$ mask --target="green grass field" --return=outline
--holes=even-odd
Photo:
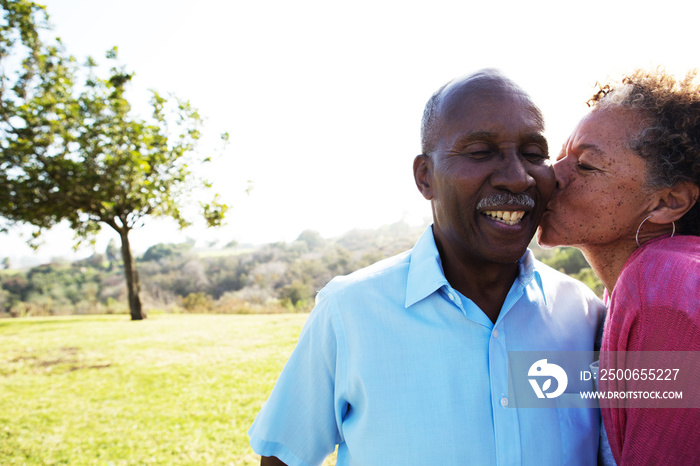
[[[285,314],[280,315],[155,315],[142,322],[130,322],[126,316],[97,316],[0,320],[0,464],[140,465],[145,464],[176,465],[252,465],[260,462],[249,446],[247,431],[293,348],[307,314]]]

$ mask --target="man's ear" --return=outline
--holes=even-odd
[[[414,179],[419,190],[425,199],[431,200],[433,196],[432,189],[432,176],[433,168],[432,159],[427,155],[421,154],[415,157],[413,165]]]
[[[696,203],[700,194],[700,187],[694,183],[689,181],[684,181],[673,187],[669,188],[665,188],[658,192],[658,199],[656,205],[652,211],[653,214],[649,221],[657,224],[668,224],[676,221],[683,217]]]

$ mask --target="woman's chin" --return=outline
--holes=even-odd
[[[538,228],[536,236],[539,246],[545,249],[550,249],[558,246],[562,246],[561,242],[556,240],[556,236],[552,230],[552,229],[546,226],[544,228],[541,224]]]

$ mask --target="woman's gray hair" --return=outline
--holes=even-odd
[[[587,102],[594,110],[617,109],[632,111],[640,115],[643,129],[629,140],[629,147],[643,158],[647,165],[647,180],[651,188],[671,187],[688,181],[700,186],[700,83],[697,79],[697,71],[691,71],[682,79],[677,79],[672,75],[662,70],[649,71],[638,70],[619,81],[600,86],[598,92]],[[700,206],[697,202],[694,207],[678,222],[680,233],[700,235]]]

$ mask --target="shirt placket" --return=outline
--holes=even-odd
[[[523,294],[524,288],[517,282],[507,296],[498,318],[491,331],[491,336],[489,340],[489,362],[492,410],[495,436],[497,465],[521,465],[521,449],[518,417],[517,410],[512,407],[508,394],[508,367],[507,334],[504,322],[507,314]]]
[[[480,323],[488,327],[491,331],[488,350],[489,354],[489,375],[491,390],[491,408],[495,435],[496,465],[521,465],[519,424],[517,414],[517,410],[509,407],[510,403],[508,396],[508,358],[505,327],[501,318],[493,326],[484,314],[484,319],[480,319]],[[515,286],[508,295],[501,311],[504,316],[520,297],[523,292],[522,286]],[[443,289],[445,297],[464,314],[467,316],[459,295],[451,287],[447,286]]]

